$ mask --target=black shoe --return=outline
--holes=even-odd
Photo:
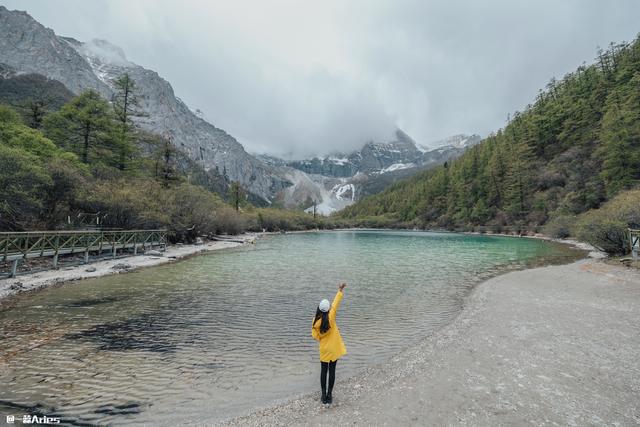
[[[322,393],[321,398],[321,400],[322,404],[326,404],[327,402],[327,397],[325,393]]]
[[[328,404],[332,404],[332,397],[330,393],[328,394],[327,394],[326,398],[326,402],[324,403]]]

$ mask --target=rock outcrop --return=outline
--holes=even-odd
[[[155,72],[128,61],[123,50],[103,40],[95,40],[85,43],[71,38],[57,36],[53,30],[44,27],[25,12],[11,11],[0,5],[0,61],[20,72],[37,73],[59,81],[76,94],[88,89],[96,90],[109,100],[113,94],[113,81],[126,72],[136,83],[146,117],[139,119],[140,126],[146,130],[168,136],[176,146],[185,152],[207,170],[216,169],[230,180],[240,182],[245,189],[269,202],[278,192],[291,184],[282,178],[282,172],[260,161],[247,153],[239,142],[223,130],[216,127],[196,115],[176,96],[170,84]]]

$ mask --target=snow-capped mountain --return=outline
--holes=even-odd
[[[361,149],[348,154],[336,153],[328,156],[302,160],[287,161],[271,156],[262,155],[258,157],[270,164],[280,166],[286,166],[307,173],[307,181],[303,182],[301,177],[294,174],[288,175],[288,179],[297,182],[292,189],[285,189],[283,201],[286,207],[293,207],[295,203],[305,202],[306,206],[316,204],[316,211],[325,214],[339,210],[365,196],[379,192],[392,183],[416,173],[442,164],[458,157],[468,148],[480,142],[481,138],[477,135],[458,135],[424,146],[419,145],[401,130],[397,130],[394,140],[383,142],[368,142]],[[312,190],[313,184],[317,187]]]
[[[413,163],[422,155],[416,144],[407,134],[398,129],[395,133],[395,139],[384,142],[368,142],[361,149],[348,154],[342,153],[337,153],[321,158],[317,157],[309,159],[288,162],[288,165],[308,173],[337,177],[351,177],[359,172],[366,173],[372,173],[399,164],[408,164]]]
[[[361,149],[348,154],[338,153],[323,157],[315,157],[311,159],[288,161],[277,159],[278,164],[285,164],[308,173],[337,177],[352,177],[359,172],[367,174],[380,174],[405,169],[409,169],[446,161],[456,156],[460,150],[464,150],[480,142],[481,138],[479,135],[456,135],[446,139],[432,143],[428,146],[419,145],[405,133],[398,129],[395,134],[395,139],[387,142],[368,142]],[[275,158],[271,157],[270,162],[274,163]]]
[[[479,143],[482,139],[479,135],[475,134],[471,135],[461,134],[457,134],[449,137],[432,143],[427,146],[418,146],[419,149],[425,152],[431,151],[435,148],[444,147],[450,147],[466,149]]]

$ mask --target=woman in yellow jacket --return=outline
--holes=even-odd
[[[336,323],[336,314],[343,297],[343,293],[346,283],[341,283],[337,293],[332,303],[325,299],[320,302],[312,326],[312,335],[315,340],[319,341],[319,345],[321,365],[321,383],[322,395],[321,400],[323,404],[332,404],[332,391],[335,380],[335,371],[337,360],[347,353],[346,348],[341,337],[340,332]],[[328,387],[327,389],[327,370],[329,374]]]

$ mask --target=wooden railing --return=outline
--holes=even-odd
[[[140,250],[160,246],[165,247],[167,242],[166,237],[166,230],[151,230],[83,231],[44,231],[22,232],[0,232],[0,262],[12,262],[9,277],[15,276],[19,260],[25,260],[29,258],[53,257],[53,266],[58,267],[58,257],[62,255],[80,253],[84,254],[84,262],[88,264],[90,252],[101,256],[105,253],[115,258],[118,250],[132,250],[134,255]]]
[[[638,260],[638,254],[640,251],[640,229],[634,229],[628,228],[629,237],[630,249],[634,260]]]

